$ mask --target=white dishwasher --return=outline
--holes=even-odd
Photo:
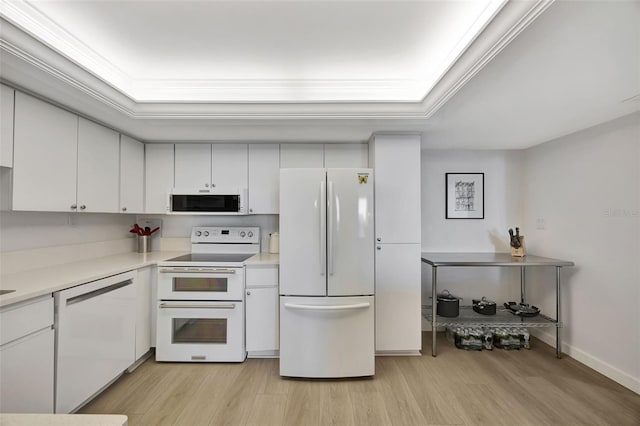
[[[92,282],[54,293],[56,313],[56,378],[55,413],[69,413],[77,409],[130,366],[135,360],[135,310],[136,294],[134,284],[136,273],[132,271]]]

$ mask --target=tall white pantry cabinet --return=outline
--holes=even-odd
[[[421,349],[421,245],[420,136],[411,134],[391,135],[372,135],[369,146],[369,166],[374,168],[375,178],[374,196],[375,210],[375,241],[376,349],[376,353],[417,354]]]

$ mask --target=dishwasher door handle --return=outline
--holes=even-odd
[[[95,290],[70,298],[65,301],[67,306],[82,302],[99,296],[119,289],[127,286],[133,284],[133,279],[127,279],[127,280],[102,288]]]

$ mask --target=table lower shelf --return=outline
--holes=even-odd
[[[533,328],[538,327],[560,327],[563,325],[554,319],[542,314],[532,317],[520,317],[513,314],[505,308],[498,308],[496,315],[485,315],[479,314],[473,310],[471,306],[460,306],[458,317],[451,318],[447,317],[437,316],[435,326],[465,326],[488,327],[513,327],[515,326]],[[422,309],[422,316],[432,324],[432,305],[424,305]]]

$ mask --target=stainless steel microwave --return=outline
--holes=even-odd
[[[189,191],[175,190],[170,193],[168,197],[167,210],[168,214],[211,215],[247,215],[246,207],[247,189],[242,189],[235,191],[219,191],[199,190]]]

